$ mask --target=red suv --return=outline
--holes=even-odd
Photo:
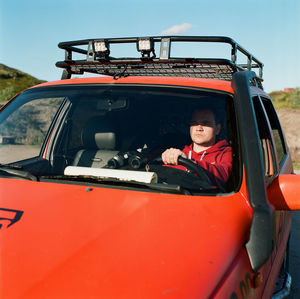
[[[268,95],[262,88],[262,63],[233,40],[226,37],[178,37],[157,37],[94,39],[60,43],[59,47],[65,50],[65,60],[57,63],[57,67],[64,68],[62,80],[39,85],[22,92],[5,105],[0,111],[0,168],[1,298],[158,298],[163,297],[180,298],[283,298],[288,295],[292,280],[287,270],[288,246],[291,222],[291,210],[300,210],[300,178],[293,173],[291,159],[276,112]],[[229,58],[211,58],[171,57],[171,45],[188,43],[187,52],[192,45],[225,44],[230,47]],[[113,50],[126,44],[136,47],[138,57],[116,57]],[[87,73],[97,74],[102,76],[70,78]],[[247,63],[238,63],[241,56]]]

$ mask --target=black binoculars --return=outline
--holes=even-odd
[[[107,167],[113,169],[121,168],[127,164],[133,169],[138,169],[140,168],[147,163],[148,159],[147,158],[147,153],[143,150],[140,151],[136,150],[135,151],[125,152],[123,153],[121,152],[116,155],[107,162]]]

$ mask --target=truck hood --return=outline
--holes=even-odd
[[[240,193],[224,196],[211,196],[207,197],[165,194],[66,184],[35,182],[10,179],[0,179],[1,273],[0,298],[158,298],[171,293],[173,298],[209,297],[224,276],[248,237],[251,220],[251,209]]]

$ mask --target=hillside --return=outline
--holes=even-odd
[[[294,162],[300,163],[300,109],[296,110],[296,109],[283,108],[277,110],[280,121],[285,135],[285,138],[287,142],[291,152],[292,158]],[[300,166],[299,164],[298,167]]]
[[[13,96],[23,90],[34,85],[44,82],[46,82],[38,79],[37,79],[27,74],[15,69],[9,67],[2,64],[0,64],[0,106],[8,100]]]
[[[284,131],[286,140],[290,149],[293,161],[297,163],[296,167],[300,167],[300,88],[295,88],[287,91],[274,91],[269,94],[278,113],[279,118]]]
[[[276,109],[288,108],[291,109],[300,109],[300,88],[294,88],[289,91],[276,91],[272,92],[269,94],[271,98]]]

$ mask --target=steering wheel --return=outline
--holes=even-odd
[[[195,163],[189,159],[184,158],[180,156],[179,158],[178,156],[178,165],[181,165],[185,167],[192,172],[195,172],[202,181],[210,186],[212,186],[213,185],[210,179],[207,175],[205,171],[199,166]],[[159,163],[163,164],[162,158],[160,157],[158,157],[154,159],[150,161],[149,160],[149,164],[154,163]],[[169,164],[164,164],[167,165]]]

